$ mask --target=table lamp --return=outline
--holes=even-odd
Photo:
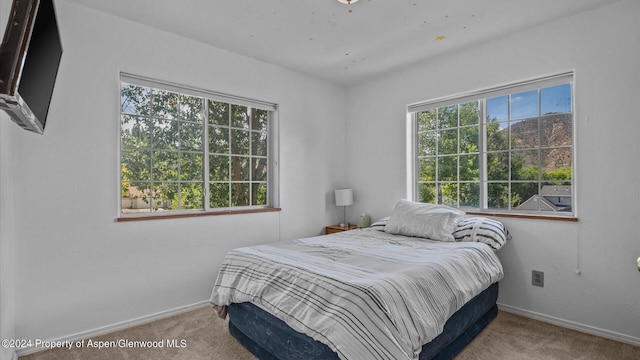
[[[343,206],[343,218],[344,222],[340,223],[340,227],[348,227],[348,224],[346,220],[346,206],[349,206],[353,204],[353,193],[352,189],[335,189],[335,198],[336,206]]]

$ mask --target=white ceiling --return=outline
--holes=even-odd
[[[66,0],[205,43],[223,49],[341,84],[351,84],[373,76],[477,43],[501,37],[523,29],[616,2],[620,0],[362,0],[350,5],[344,5],[335,0],[78,0]]]

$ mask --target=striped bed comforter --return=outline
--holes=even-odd
[[[390,234],[372,229],[361,229],[328,235],[236,249],[227,254],[213,288],[211,302],[222,314],[229,303],[251,302],[286,322],[290,327],[328,345],[342,359],[417,359],[422,346],[440,334],[447,319],[464,304],[503,276],[502,264],[490,247],[482,243],[439,242]]]

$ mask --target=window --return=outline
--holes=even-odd
[[[413,199],[421,202],[443,204],[468,210],[533,214],[574,215],[574,158],[573,73],[566,73],[525,82],[432,101],[409,106],[413,128],[412,135]]]
[[[158,82],[128,75],[121,75],[121,125],[120,154],[121,214],[194,212],[227,209],[272,207],[274,202],[274,182],[275,165],[273,124],[275,120],[275,105]]]

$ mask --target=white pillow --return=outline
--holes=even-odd
[[[457,209],[442,205],[419,203],[406,200],[400,200],[395,206],[393,211],[384,229],[388,233],[416,237],[427,238],[433,240],[452,242],[455,240],[452,234],[456,229],[459,219],[466,213]]]

